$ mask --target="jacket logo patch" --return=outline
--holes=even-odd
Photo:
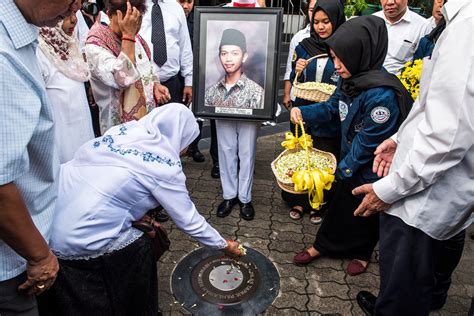
[[[348,105],[342,101],[339,101],[339,108],[340,120],[343,121],[344,121],[348,113]]]
[[[371,112],[371,117],[374,122],[380,124],[382,124],[388,121],[390,117],[390,111],[385,107],[375,107]]]

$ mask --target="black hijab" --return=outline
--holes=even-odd
[[[427,37],[432,41],[435,43],[436,43],[441,34],[444,30],[446,26],[446,22],[443,16],[435,28],[429,33]]]
[[[344,8],[340,0],[318,0],[313,10],[313,14],[310,20],[310,37],[305,39],[300,43],[307,53],[313,56],[320,54],[327,54],[327,48],[324,43],[324,40],[319,37],[319,35],[314,28],[314,24],[313,21],[317,11],[322,10],[327,14],[330,21],[332,25],[332,34],[345,22]]]
[[[354,97],[367,89],[384,86],[395,90],[400,111],[399,124],[405,119],[409,112],[413,103],[413,99],[406,89],[395,75],[389,73],[383,69],[383,63],[385,59],[388,47],[388,35],[384,20],[372,15],[352,18],[344,24],[325,42],[335,53],[338,58],[343,62],[347,69],[352,75],[349,79],[343,79],[341,88],[344,93],[349,96]]]

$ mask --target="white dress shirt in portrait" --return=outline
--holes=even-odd
[[[184,77],[185,82],[185,86],[192,86],[193,60],[193,56],[186,18],[183,10],[176,0],[159,0],[158,2],[162,11],[166,37],[167,61],[159,70],[159,74],[161,82],[166,81],[179,73]],[[152,18],[151,14],[153,5],[153,0],[146,0],[148,11],[144,14],[141,27],[139,34],[143,37],[149,46],[153,55],[154,46],[151,40],[152,30]]]
[[[437,42],[430,61],[425,57],[421,77],[420,94],[407,118],[400,128],[396,136],[398,145],[389,175],[374,183],[373,187],[376,194],[384,201],[393,205],[386,213],[399,217],[407,224],[417,228],[433,238],[440,240],[449,239],[470,225],[474,219],[474,65],[474,44],[472,36],[474,5],[472,0],[450,0],[442,10],[448,25]]]
[[[388,72],[395,74],[404,66],[404,64],[412,59],[421,38],[423,37],[431,31],[433,27],[433,23],[428,19],[426,19],[408,9],[399,21],[392,23],[387,20],[384,14],[383,10],[375,13],[373,15],[383,18],[386,23],[388,34],[388,50],[384,65],[384,66]]]

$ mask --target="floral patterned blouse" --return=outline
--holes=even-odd
[[[100,126],[102,135],[111,127],[123,123],[121,109],[123,98],[123,91],[140,79],[143,87],[146,105],[147,113],[154,109],[157,105],[154,98],[153,87],[155,82],[159,83],[159,79],[157,66],[149,59],[144,47],[138,39],[135,44],[135,56],[136,64],[134,65],[126,54],[122,52],[116,57],[112,52],[105,48],[92,44],[86,44],[85,49],[88,64],[91,71],[91,84],[95,100],[100,109]]]

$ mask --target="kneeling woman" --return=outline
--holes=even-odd
[[[73,160],[61,166],[58,198],[50,246],[59,259],[60,269],[56,282],[51,289],[50,307],[54,315],[158,315],[157,269],[150,238],[131,226],[133,221],[140,220],[146,212],[160,204],[166,209],[178,228],[209,247],[220,249],[234,256],[239,255],[238,243],[227,241],[199,214],[189,196],[179,156],[196,137],[199,131],[196,121],[191,111],[181,104],[173,103],[156,109],[138,121],[133,121],[111,128],[100,138],[89,141],[76,152]]]
[[[326,41],[337,72],[342,78],[335,93],[327,102],[310,105],[300,108],[292,108],[291,117],[293,122],[305,121],[309,126],[330,120],[333,116],[339,116],[341,121],[341,147],[340,160],[336,173],[337,185],[335,195],[318,232],[313,246],[293,257],[296,264],[306,264],[323,255],[354,259],[348,264],[347,272],[353,276],[365,271],[379,236],[378,214],[367,218],[355,217],[353,213],[362,200],[352,195],[351,190],[359,185],[376,181],[378,177],[372,170],[375,149],[383,140],[388,138],[396,132],[403,118],[405,118],[413,101],[398,79],[384,70],[382,66],[387,51],[388,41],[386,26],[383,20],[373,15],[350,20],[341,26],[330,39]]]

